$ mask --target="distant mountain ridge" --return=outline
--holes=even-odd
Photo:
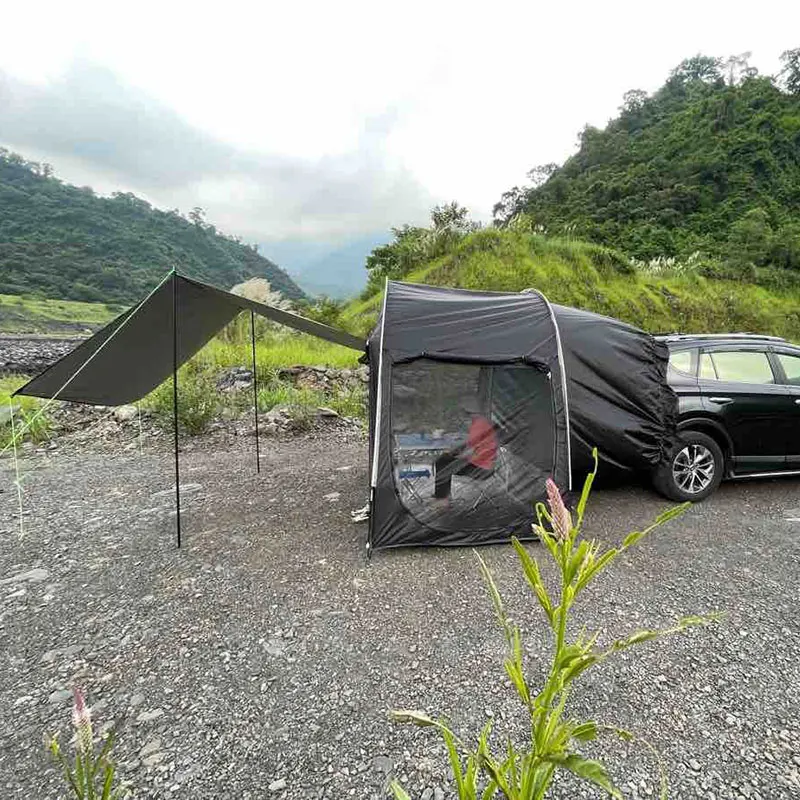
[[[89,187],[74,187],[55,178],[51,166],[31,162],[0,147],[0,293],[16,295],[31,294],[60,299],[130,304],[142,298],[173,267],[189,276],[226,288],[256,276],[268,280],[274,290],[295,301],[306,295],[282,268],[258,253],[256,248],[219,232],[204,221],[201,209],[194,209],[187,220],[176,211],[162,211],[130,193],[116,193],[110,197],[98,197]]]
[[[345,299],[353,297],[360,293],[366,285],[368,275],[365,266],[367,258],[375,248],[391,240],[391,233],[376,232],[338,241],[295,240],[264,242],[260,249],[278,260],[304,290],[313,295],[322,295],[336,299]]]

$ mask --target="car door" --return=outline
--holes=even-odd
[[[788,389],[793,396],[793,410],[788,414],[787,425],[787,469],[800,470],[800,352],[783,347],[775,346],[772,350],[773,367],[780,383]]]
[[[795,410],[794,402],[797,398],[792,389],[779,382],[765,347],[738,344],[709,346],[701,349],[698,378],[704,408],[722,422],[733,443],[732,470],[738,474],[784,470],[789,449],[788,436]]]

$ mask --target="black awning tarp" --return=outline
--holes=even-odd
[[[241,312],[248,310],[282,324],[340,345],[363,351],[366,343],[347,333],[292,313],[263,304],[172,273],[141,303],[120,315],[100,331],[19,389],[15,394],[101,405],[120,405],[133,402],[148,394],[172,374],[174,337],[177,345],[177,362],[179,366],[192,357],[220,330]]]

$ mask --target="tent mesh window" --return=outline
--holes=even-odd
[[[393,366],[391,413],[393,474],[396,493],[406,510],[424,524],[440,530],[484,530],[516,525],[532,516],[532,499],[543,496],[544,482],[555,466],[555,418],[549,372],[531,364],[465,364],[422,358]]]

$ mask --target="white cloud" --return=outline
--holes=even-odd
[[[130,188],[166,207],[204,205],[216,225],[254,239],[352,234],[424,219],[433,203],[456,198],[485,218],[503,191],[520,182],[533,164],[561,160],[573,150],[578,132],[586,122],[602,126],[614,114],[627,88],[656,89],[679,60],[699,52],[717,56],[752,50],[754,64],[767,74],[776,70],[780,51],[800,45],[800,4],[763,0],[756,15],[771,24],[753,25],[753,7],[734,0],[659,4],[633,2],[540,4],[500,1],[485,5],[412,0],[399,4],[367,2],[244,3],[234,0],[218,5],[160,1],[125,7],[105,2],[16,4],[3,12],[4,41],[0,56],[0,72],[6,75],[0,98],[0,142],[53,162],[64,177],[101,188]]]

